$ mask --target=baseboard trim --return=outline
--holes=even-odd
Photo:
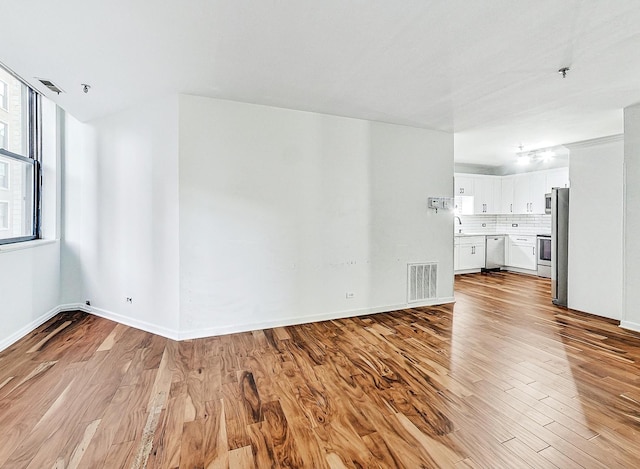
[[[185,340],[209,337],[244,332],[280,327],[290,326],[315,322],[347,318],[380,313],[390,312],[405,309],[454,303],[455,301],[454,297],[446,297],[417,303],[407,303],[377,307],[318,314],[299,317],[293,317],[283,318],[271,321],[265,321],[254,323],[248,323],[226,326],[188,330],[180,332],[180,340]]]
[[[64,304],[59,306],[59,312],[76,311],[82,311],[87,313],[91,312],[88,306],[85,305],[81,303],[67,303],[69,304]]]
[[[538,276],[537,274],[537,270],[533,270],[525,269],[514,267],[507,266],[505,269],[506,271],[511,272],[517,273],[534,276]]]
[[[82,303],[68,303],[57,306],[4,339],[0,341],[0,351],[7,348],[59,313],[67,311],[80,311],[97,316],[138,329],[177,341],[209,337],[279,327],[291,326],[313,322],[347,318],[413,308],[447,304],[456,302],[454,297],[445,297],[416,303],[408,303],[319,314],[300,317],[289,317],[276,320],[200,329],[196,329],[188,331],[177,331],[128,317],[103,309],[86,305]]]
[[[638,323],[627,321],[621,321],[619,327],[632,331],[636,332],[640,332],[640,324]]]
[[[30,333],[57,314],[62,311],[60,306],[56,306],[44,314],[29,323],[7,337],[7,338],[0,340],[0,352],[11,346],[13,344]]]
[[[122,324],[167,338],[174,340],[180,340],[179,336],[179,332],[171,329],[156,325],[143,321],[124,316],[114,312],[90,306],[80,305],[83,306],[82,310],[91,314]]]

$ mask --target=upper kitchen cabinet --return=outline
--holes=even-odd
[[[545,185],[546,181],[544,172],[532,172],[520,174],[513,176],[514,192],[513,201],[513,213],[520,214],[545,214]]]
[[[546,178],[544,172],[533,172],[528,174],[531,176],[529,181],[530,187],[530,213],[535,214],[545,214],[545,195],[546,193],[545,188]]]
[[[551,192],[551,187],[569,187],[568,168],[555,169],[503,176],[459,174],[455,174],[455,193],[457,205],[462,206],[463,201],[468,205],[466,210],[457,210],[461,214],[545,214],[545,194]]]
[[[569,168],[559,168],[547,171],[546,172],[546,178],[545,193],[550,193],[553,188],[565,188],[569,187]]]
[[[514,214],[514,180],[515,176],[503,176],[501,182],[501,214]]]
[[[454,197],[463,196],[474,196],[474,187],[475,177],[468,175],[454,174]]]
[[[501,176],[476,176],[474,182],[474,214],[495,214],[500,213],[501,209],[502,189]]]

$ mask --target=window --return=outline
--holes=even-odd
[[[8,87],[7,83],[1,80],[0,81],[0,108],[6,110],[8,109]]]
[[[0,231],[3,230],[7,230],[8,228],[8,202],[4,201],[0,201]]]
[[[6,161],[0,161],[0,189],[4,189],[8,190],[9,188],[9,163]]]
[[[39,117],[39,95],[33,90],[0,66],[0,152],[0,244],[15,243],[39,238],[40,176],[39,156],[40,152]],[[8,90],[11,90],[11,106],[6,106]]]
[[[5,148],[5,150],[8,146],[8,125],[0,120],[0,148]]]

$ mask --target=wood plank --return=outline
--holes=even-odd
[[[637,438],[640,433],[640,379],[637,374],[640,357],[640,335],[620,329],[616,322],[557,307],[550,303],[549,280],[508,273],[456,276],[456,303],[208,338],[177,342],[80,312],[61,313],[0,353],[0,467],[156,468],[203,467],[566,467],[621,468],[640,466]]]
[[[251,446],[246,446],[230,451],[229,454],[229,469],[249,469],[255,467],[252,450]]]

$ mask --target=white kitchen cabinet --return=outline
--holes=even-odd
[[[529,173],[530,195],[530,214],[545,214],[545,197],[546,191],[545,186],[546,178],[544,172],[535,172]]]
[[[569,187],[569,168],[558,168],[546,172],[546,178],[545,193],[550,193],[553,188],[565,188]]]
[[[471,202],[473,196],[473,212],[466,208],[465,212],[457,209],[457,213],[470,214],[545,214],[545,194],[550,192],[552,187],[569,187],[568,168],[559,168],[554,170],[539,171],[506,176],[474,175],[459,173],[455,174],[455,193],[457,205],[462,206],[462,197],[469,197],[467,207]]]
[[[514,214],[514,176],[503,176],[501,182],[501,214]]]
[[[454,196],[474,196],[474,185],[475,179],[473,175],[455,174],[454,177]]]
[[[513,177],[514,190],[513,203],[513,214],[524,214],[529,213],[530,193],[530,189],[529,178],[527,174],[518,174]]]
[[[533,172],[520,174],[513,176],[514,192],[513,213],[520,214],[545,214],[545,183],[546,181],[544,172]]]
[[[532,271],[537,270],[536,241],[536,236],[513,235],[509,236],[507,262],[509,267],[513,267],[521,269],[532,270]]]
[[[498,176],[477,176],[474,181],[474,214],[493,214],[500,213],[501,206],[502,190],[501,178]]]
[[[485,236],[461,236],[455,238],[454,245],[454,269],[457,271],[477,270],[485,267]]]

